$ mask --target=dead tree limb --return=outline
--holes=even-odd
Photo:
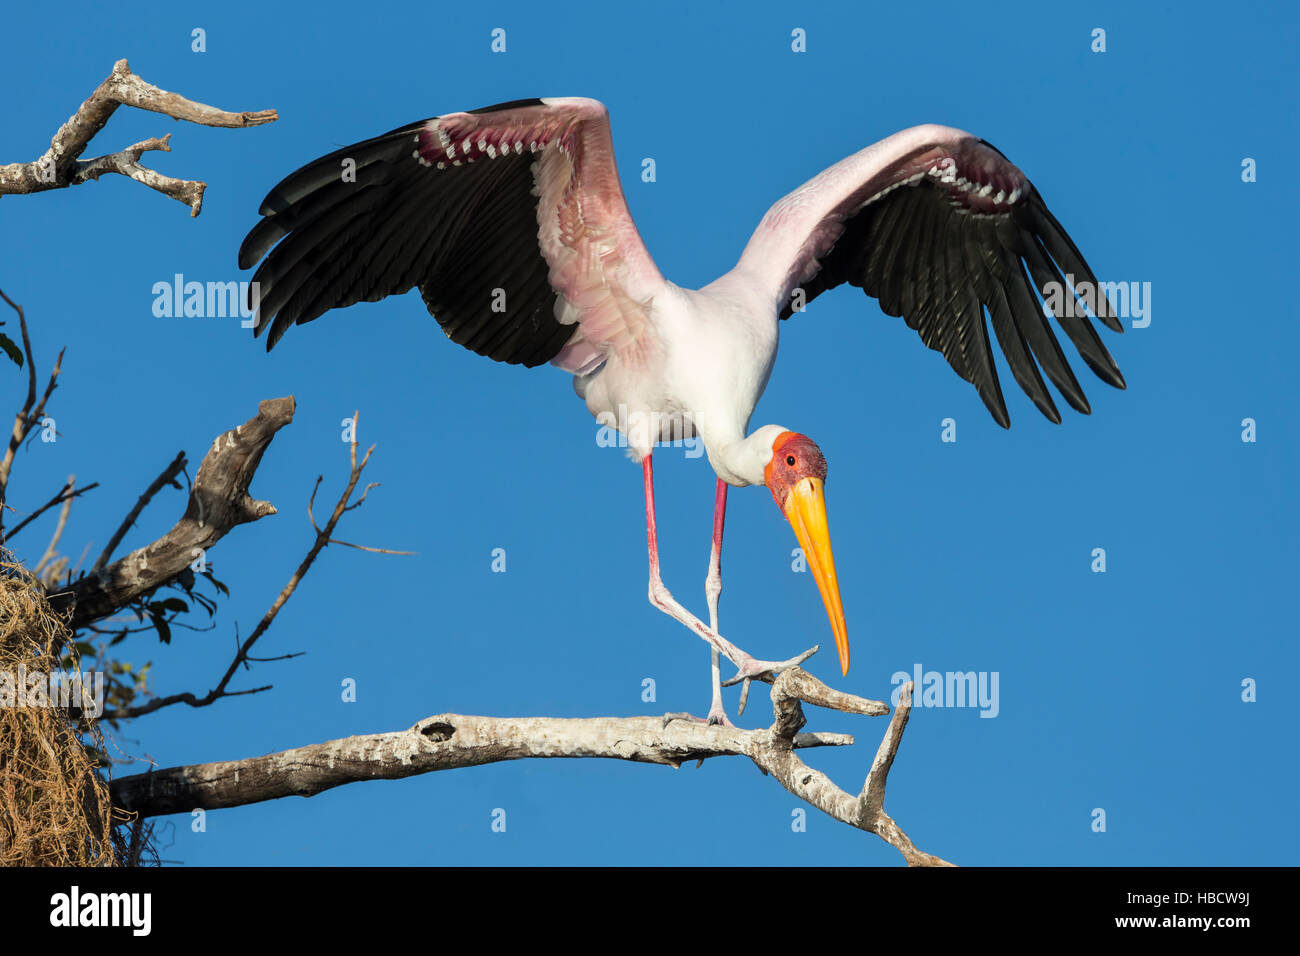
[[[102,618],[173,579],[234,527],[277,512],[269,501],[252,499],[248,488],[264,452],[280,428],[292,421],[295,405],[293,396],[262,401],[256,417],[217,437],[201,463],[191,489],[186,511],[176,525],[163,537],[83,577],[73,585],[76,603],[71,625],[74,630]]]
[[[428,717],[408,730],[338,739],[247,759],[176,767],[118,778],[110,785],[116,806],[146,816],[234,807],[289,796],[310,796],[338,786],[365,780],[403,778],[419,774],[526,758],[608,758],[680,767],[685,762],[724,756],[747,756],[795,795],[843,822],[875,834],[900,850],[909,865],[950,865],[936,856],[919,851],[882,809],[870,809],[800,761],[793,751],[812,747],[853,745],[852,735],[796,732],[803,721],[801,699],[853,713],[876,715],[889,712],[886,704],[834,691],[797,667],[778,678],[773,691],[775,721],[770,728],[751,730],[655,717],[566,719],[556,718],[508,718],[444,714]],[[911,703],[911,684],[907,686],[881,748],[893,758]],[[883,801],[883,783],[890,766],[878,756],[871,770]]]
[[[510,718],[441,714],[424,719],[408,730],[343,738],[242,760],[176,767],[119,778],[112,783],[115,804],[146,816],[239,806],[287,796],[310,796],[344,784],[371,779],[398,779],[419,774],[526,758],[598,757],[679,766],[685,762],[719,756],[744,756],[750,738],[766,734],[765,730],[748,730],[677,720],[665,725],[662,717],[600,718]],[[795,744],[800,747],[852,745],[853,737],[839,734],[800,734]]]
[[[772,696],[776,720],[771,728],[772,740],[749,755],[760,768],[771,774],[791,793],[844,823],[875,834],[900,851],[910,866],[949,866],[948,862],[918,849],[883,809],[885,784],[910,714],[913,685],[910,681],[902,688],[899,703],[859,795],[855,797],[838,787],[824,774],[805,765],[794,752],[795,733],[804,725],[802,701],[857,713],[883,713],[888,711],[855,709],[839,699],[852,697],[833,690],[802,669],[795,668],[780,675],[773,684]]]
[[[94,180],[107,172],[124,175],[189,206],[193,217],[200,213],[206,183],[167,177],[139,164],[143,153],[152,150],[170,151],[169,135],[145,140],[119,151],[83,161],[79,159],[94,136],[101,131],[120,104],[160,113],[168,117],[210,127],[241,128],[266,124],[279,118],[275,110],[229,112],[199,103],[149,84],[130,70],[126,59],[116,61],[111,73],[56,132],[47,151],[37,161],[0,165],[0,194],[27,194],[63,188]]]

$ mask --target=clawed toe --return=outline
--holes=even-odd
[[[666,728],[672,720],[683,720],[696,723],[704,723],[703,719],[696,717],[688,712],[670,712],[664,714],[662,727]]]
[[[711,711],[706,721],[708,725],[712,726],[716,725],[726,727],[736,727],[729,719],[724,711],[720,709],[715,711]]]
[[[736,674],[728,680],[722,683],[723,687],[732,686],[744,680],[771,680],[784,671],[800,665],[819,650],[819,644],[814,646],[795,657],[782,662],[761,661],[751,658],[739,665]]]
[[[683,720],[695,723],[703,723],[709,726],[735,727],[723,710],[711,710],[706,718],[699,718],[687,712],[672,712],[664,714],[663,725],[664,729],[674,720]]]

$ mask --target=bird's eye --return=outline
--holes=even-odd
[[[787,455],[786,462],[787,466],[793,467],[796,463],[796,458],[792,455]]]

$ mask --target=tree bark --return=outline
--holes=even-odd
[[[795,751],[811,747],[853,745],[852,735],[797,732],[803,725],[802,700],[865,716],[889,713],[887,705],[833,690],[798,667],[781,674],[772,687],[775,721],[770,728],[747,730],[679,719],[652,717],[566,719],[538,717],[506,718],[443,713],[422,720],[408,730],[343,738],[246,759],[175,767],[119,778],[110,785],[115,804],[128,812],[149,816],[240,806],[288,796],[309,796],[349,783],[379,779],[399,779],[419,774],[526,758],[607,758],[680,767],[683,762],[725,756],[746,756],[793,794],[843,823],[875,834],[900,851],[909,865],[952,865],[919,849],[883,810],[884,784],[910,711],[912,686],[908,683],[859,797],[854,797],[800,760]]]
[[[107,172],[124,175],[189,206],[192,217],[200,214],[206,183],[167,177],[139,164],[144,152],[152,150],[170,151],[170,134],[141,141],[125,149],[84,161],[79,158],[95,135],[101,131],[120,104],[130,106],[201,125],[230,128],[254,127],[277,120],[276,110],[229,112],[199,103],[149,84],[130,70],[127,60],[118,60],[110,73],[53,136],[50,147],[38,160],[0,165],[0,195],[36,193],[94,181]]]

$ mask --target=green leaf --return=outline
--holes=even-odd
[[[22,352],[12,340],[5,333],[0,332],[0,347],[9,357],[15,364],[21,368],[24,364],[24,356]]]

